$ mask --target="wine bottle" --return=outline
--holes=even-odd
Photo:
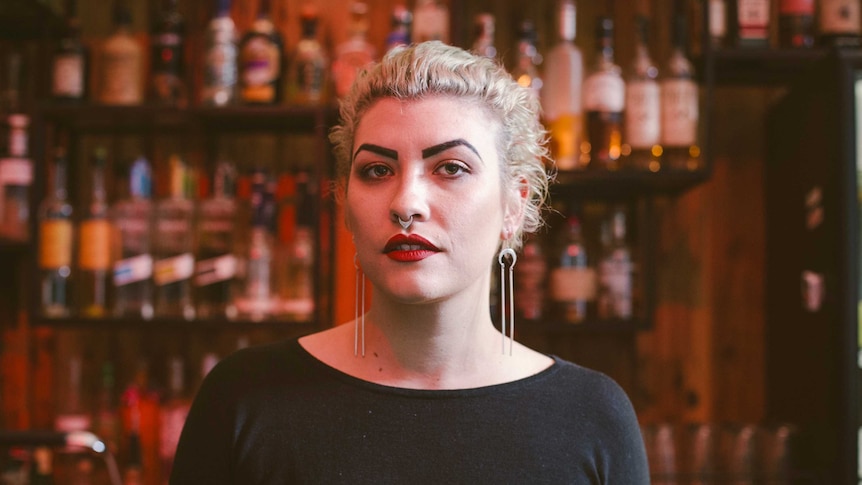
[[[597,22],[597,29],[596,33],[598,50],[595,63],[590,73],[584,81],[584,90],[583,99],[586,122],[587,143],[589,143],[589,168],[594,169],[618,170],[621,151],[623,112],[625,108],[625,84],[621,75],[621,68],[614,62],[614,23],[610,17],[598,17]]]

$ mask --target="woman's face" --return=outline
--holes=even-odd
[[[379,99],[361,118],[356,130],[345,207],[348,226],[353,234],[358,257],[363,270],[376,287],[398,301],[409,303],[435,302],[470,289],[486,292],[490,267],[505,227],[514,230],[516,219],[504,206],[498,153],[495,145],[500,124],[478,106],[462,99],[438,96],[406,102],[390,98]],[[404,230],[395,216],[405,220],[412,216],[414,223]]]

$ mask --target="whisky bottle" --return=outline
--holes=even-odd
[[[550,133],[551,150],[558,169],[563,171],[583,168],[581,161],[581,145],[583,134],[582,90],[583,80],[583,55],[574,42],[576,33],[576,8],[574,0],[560,0],[558,17],[559,27],[559,42],[548,52],[545,64],[544,82],[541,92],[541,102],[544,114],[544,121]]]
[[[319,20],[319,15],[316,7],[310,3],[304,3],[300,13],[301,37],[294,51],[290,64],[290,82],[292,90],[291,101],[301,104],[318,104],[325,101],[328,82],[329,61],[325,50],[317,38],[317,31]]]
[[[65,148],[59,145],[55,150],[54,162],[51,168],[53,177],[51,192],[40,205],[38,217],[39,223],[39,266],[41,274],[40,305],[42,315],[50,318],[67,317],[71,314],[71,279],[73,235],[72,206],[68,198],[66,178],[67,165]]]
[[[860,23],[860,0],[820,0],[819,5],[819,39],[825,45],[840,47],[854,47],[859,46],[862,40],[862,33]]]
[[[219,162],[216,167],[213,177],[212,196],[200,202],[198,212],[197,238],[198,242],[195,269],[195,296],[198,318],[211,318],[216,317],[234,319],[238,315],[234,300],[237,281],[238,261],[236,255],[236,227],[237,206],[235,195],[237,174],[233,165],[228,162]]]
[[[353,1],[350,8],[349,39],[336,47],[332,68],[332,74],[334,82],[335,94],[339,97],[345,96],[349,91],[359,71],[373,63],[377,56],[376,48],[367,40],[368,22],[368,7],[366,3],[361,1]]]
[[[586,320],[592,311],[596,296],[596,274],[588,258],[587,249],[582,232],[582,227],[580,219],[577,215],[571,214],[567,219],[565,228],[560,237],[556,250],[556,255],[550,276],[549,291],[554,313],[560,320],[569,323],[580,323]]]
[[[154,257],[154,269],[153,278],[155,287],[154,304],[155,317],[191,320],[195,318],[195,310],[192,297],[192,279],[194,275],[193,227],[194,205],[191,199],[191,180],[188,166],[178,153],[174,152],[168,157],[170,184],[169,195],[159,200],[155,207],[155,229],[153,249]]]
[[[183,107],[187,105],[188,95],[186,82],[184,76],[184,61],[183,57],[185,30],[185,22],[178,10],[177,0],[162,0],[163,8],[158,14],[152,28],[151,43],[149,98],[153,104],[169,106]]]
[[[236,88],[238,80],[237,60],[238,56],[237,31],[235,24],[230,15],[231,0],[217,0],[217,6],[215,15],[208,23],[206,45],[204,56],[205,67],[202,91],[202,103],[211,106],[225,106],[233,103],[236,97]]]
[[[542,57],[536,46],[537,36],[535,26],[532,20],[526,19],[520,23],[519,32],[519,39],[517,43],[517,59],[516,64],[511,73],[512,77],[517,81],[519,85],[529,88],[534,95],[539,98],[543,84],[543,80],[540,76],[538,67],[542,62]]]
[[[273,192],[269,174],[259,169],[252,174],[252,185],[251,202],[252,220],[245,258],[245,273],[240,295],[237,299],[237,307],[241,316],[253,321],[261,321],[270,317],[274,310],[274,299],[272,266],[274,257],[274,244],[272,230],[275,209]]]
[[[614,62],[614,23],[610,17],[598,17],[596,34],[598,50],[594,67],[584,81],[583,103],[586,116],[586,129],[590,169],[618,170],[621,151],[623,112],[625,108],[625,84],[622,78],[620,67]]]
[[[413,41],[417,43],[434,40],[440,41],[444,43],[449,43],[449,25],[450,21],[449,16],[449,11],[445,4],[439,0],[417,0],[413,13],[413,26],[412,33]]]
[[[495,18],[493,14],[485,12],[476,15],[474,19],[474,40],[471,48],[472,52],[478,55],[491,58],[496,58],[497,52],[494,42],[495,30]]]
[[[64,31],[52,60],[51,85],[51,91],[52,97],[58,100],[77,101],[83,100],[86,96],[88,64],[88,50],[81,41],[80,34],[80,24],[77,14],[75,0],[67,0],[66,22],[64,27]]]
[[[33,163],[29,154],[29,135],[30,117],[23,105],[22,94],[25,86],[22,82],[24,72],[23,57],[20,51],[12,50],[6,59],[6,84],[0,109],[3,114],[8,133],[6,149],[0,155],[0,238],[20,242],[30,241],[30,208],[29,195],[33,177]]]
[[[116,258],[113,268],[113,282],[115,294],[113,312],[116,317],[133,317],[147,319],[153,318],[153,259],[151,250],[153,222],[153,207],[151,199],[152,183],[152,171],[149,161],[141,155],[132,163],[129,170],[128,193],[112,207],[112,217],[117,236]]]
[[[602,256],[598,266],[598,275],[599,287],[597,303],[598,317],[604,319],[628,319],[632,318],[633,300],[633,267],[631,250],[626,238],[626,214],[623,208],[614,208],[610,221],[606,221],[604,235]]]
[[[779,0],[778,5],[779,45],[783,48],[805,48],[814,46],[815,34],[814,22],[815,14],[815,0]]]
[[[100,103],[111,105],[133,105],[140,104],[143,99],[142,77],[143,69],[143,55],[141,47],[131,33],[132,17],[129,9],[124,0],[116,0],[114,15],[115,30],[105,41],[101,47],[98,79],[99,83],[98,87],[99,91],[97,98]]]
[[[240,44],[239,56],[240,82],[240,99],[247,104],[278,104],[282,99],[282,81],[284,66],[284,52],[283,41],[270,16],[270,0],[260,0],[258,15],[251,28],[243,37]]]
[[[412,12],[406,8],[403,4],[398,3],[394,5],[391,15],[391,30],[387,35],[385,41],[385,47],[384,51],[387,52],[400,45],[409,45],[411,42],[412,34],[411,30],[413,21]]]
[[[79,232],[77,272],[79,296],[77,302],[80,316],[97,318],[105,316],[108,310],[109,299],[108,294],[110,287],[108,278],[111,267],[111,228],[105,184],[105,174],[107,159],[107,151],[102,147],[98,147],[94,152],[91,165],[92,177],[92,184],[89,202],[82,210]]]
[[[638,34],[635,49],[635,57],[626,83],[625,122],[625,133],[623,151],[628,153],[624,160],[624,166],[637,170],[656,172],[661,169],[660,160],[661,153],[660,138],[660,91],[658,81],[658,69],[650,56],[647,37],[648,20],[640,15],[637,19]]]
[[[697,170],[701,168],[700,148],[697,144],[697,137],[699,118],[699,89],[695,79],[693,66],[685,52],[685,18],[681,15],[675,15],[672,42],[672,50],[664,70],[663,78],[660,82],[661,102],[661,143],[663,150],[663,166],[673,170]]]

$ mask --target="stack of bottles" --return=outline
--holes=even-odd
[[[176,152],[169,156],[169,191],[157,200],[152,198],[152,169],[147,158],[139,157],[128,165],[128,182],[122,187],[116,200],[108,200],[105,176],[108,154],[104,148],[96,148],[90,163],[91,186],[87,200],[76,206],[69,199],[66,177],[67,161],[65,150],[58,147],[52,167],[51,190],[39,208],[40,313],[46,317],[120,318],[219,319],[311,321],[315,311],[314,182],[306,172],[284,174],[278,191],[276,178],[264,169],[251,172],[248,199],[237,197],[238,174],[232,163],[220,161],[212,172],[209,195],[199,199],[193,197],[193,171]]]

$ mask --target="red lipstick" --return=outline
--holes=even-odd
[[[387,256],[396,261],[403,262],[414,262],[422,260],[441,250],[435,246],[423,237],[416,235],[411,235],[397,234],[388,240],[383,251]]]

